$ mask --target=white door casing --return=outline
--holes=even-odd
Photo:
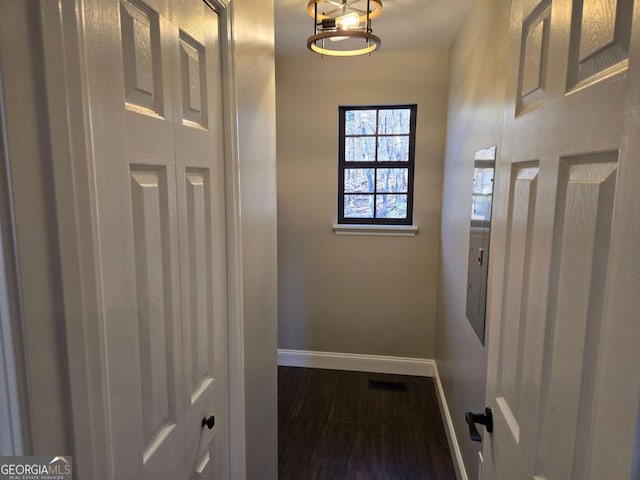
[[[496,195],[493,218],[487,403],[494,411],[494,433],[484,436],[485,477],[503,480],[638,479],[639,472],[632,473],[636,434],[640,387],[640,291],[640,215],[640,143],[637,138],[640,125],[640,6],[632,0],[514,0],[512,8],[504,143],[497,170]]]
[[[56,184],[61,193],[57,210],[61,223],[73,228],[61,230],[64,284],[84,291],[78,295],[66,288],[65,302],[82,301],[83,313],[67,307],[71,383],[77,452],[87,454],[77,459],[86,478],[228,478],[229,470],[227,339],[225,197],[233,187],[226,188],[224,162],[230,147],[223,148],[220,47],[217,15],[205,4],[196,0],[164,2],[65,2],[42,5],[44,36],[53,48],[59,42],[60,50],[45,56],[52,131]],[[68,129],[77,133],[82,123],[88,135],[68,145],[54,117],[64,110]],[[211,431],[200,426],[203,417],[216,414],[216,427]],[[67,165],[66,152],[71,153],[75,163]],[[52,59],[66,61],[64,71]],[[66,207],[72,198],[75,202],[72,212]],[[87,370],[76,360],[85,357]],[[86,281],[75,277],[77,267]],[[95,281],[95,308],[91,300],[93,289]],[[74,189],[71,199],[64,189]],[[81,146],[90,152],[83,158]]]

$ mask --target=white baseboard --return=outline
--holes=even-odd
[[[428,359],[397,357],[382,356],[328,352],[324,352],[278,349],[278,365],[286,366],[316,368],[394,374],[419,376],[432,377],[435,364],[434,360]]]
[[[456,474],[458,480],[469,480],[464,463],[451,416],[441,380],[438,371],[437,366],[434,361],[433,372],[433,378],[435,383],[437,396],[440,406],[440,410],[442,415],[449,446]]]

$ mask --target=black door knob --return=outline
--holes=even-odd
[[[476,414],[470,412],[466,412],[465,416],[466,422],[469,427],[470,436],[472,441],[480,442],[482,438],[480,435],[476,426],[476,422],[478,424],[484,425],[487,432],[492,434],[493,428],[493,421],[492,412],[490,408],[486,407],[484,413]]]
[[[206,418],[206,417],[202,419],[202,427],[203,429],[206,425],[210,430],[214,427],[215,423],[215,418],[213,415],[208,418]]]

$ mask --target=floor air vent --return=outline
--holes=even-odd
[[[407,383],[403,382],[390,381],[370,380],[368,382],[368,389],[371,390],[389,391],[396,392],[407,392]]]

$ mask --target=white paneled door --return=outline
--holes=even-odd
[[[221,72],[217,14],[201,0],[105,0],[84,2],[84,41],[95,165],[97,238],[99,242],[101,295],[104,312],[104,374],[108,407],[108,433],[114,479],[181,480],[224,478],[228,475],[227,376],[225,198],[221,101]],[[215,416],[215,427],[203,426],[203,420]]]
[[[492,254],[492,283],[487,400],[494,413],[494,434],[484,436],[485,478],[505,480],[618,480],[639,479],[638,419],[640,386],[640,4],[631,0],[514,0],[512,7],[505,140],[497,175]]]

